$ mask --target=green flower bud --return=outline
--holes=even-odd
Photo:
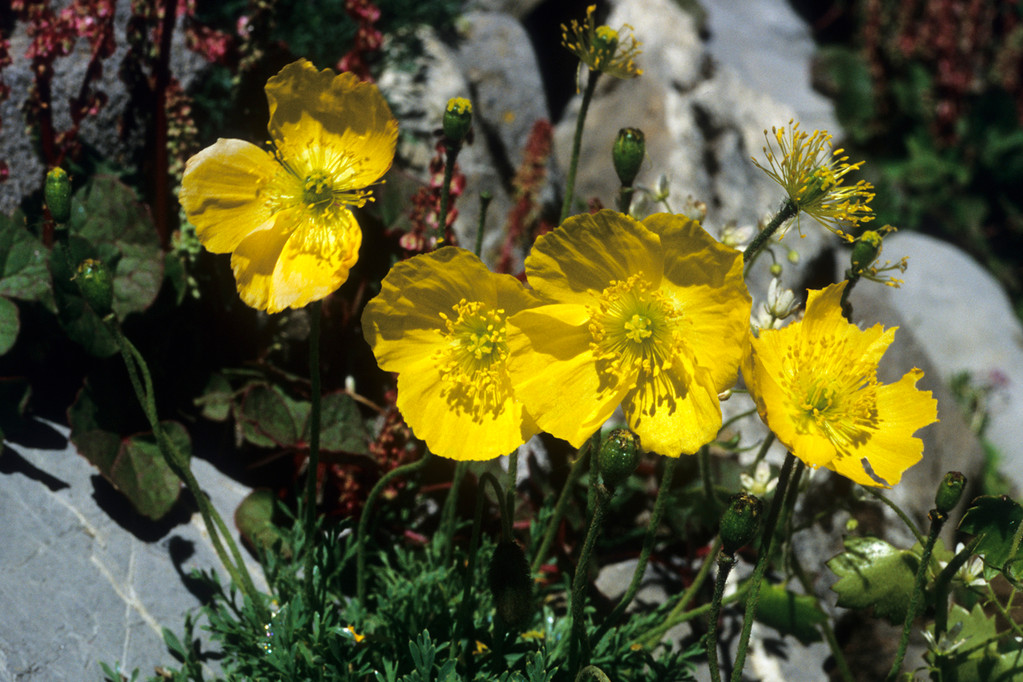
[[[74,279],[84,299],[99,317],[104,318],[112,312],[113,287],[112,277],[108,269],[101,261],[89,258],[82,261],[78,266]]]
[[[619,428],[611,432],[601,445],[598,455],[598,461],[599,469],[605,485],[611,488],[615,488],[625,481],[634,471],[638,464],[641,453],[640,438],[629,429]]]
[[[935,499],[935,508],[940,512],[946,514],[953,510],[959,502],[964,491],[967,480],[965,476],[959,472],[954,471],[946,473],[937,491]]]
[[[502,620],[513,628],[522,628],[527,625],[534,611],[532,583],[529,566],[522,548],[515,541],[502,541],[497,545],[489,567],[488,580],[497,613]]]
[[[443,117],[443,133],[450,143],[461,144],[466,138],[470,131],[472,122],[472,106],[470,100],[460,97],[450,98],[447,104]]]
[[[878,232],[871,230],[867,230],[855,241],[851,256],[851,264],[854,271],[860,272],[871,266],[880,254],[882,243],[882,236]]]
[[[622,185],[626,187],[631,187],[638,173],[645,156],[645,134],[637,128],[621,128],[614,143],[612,155],[614,167]]]
[[[722,542],[722,550],[727,554],[733,554],[739,549],[749,543],[757,534],[762,513],[762,503],[760,499],[748,493],[736,493],[730,498],[729,507],[723,514],[720,525],[720,535]]]
[[[55,167],[49,171],[46,177],[44,189],[44,199],[54,221],[58,223],[67,223],[70,217],[71,195],[71,181],[67,173],[61,167]]]
[[[783,266],[779,263],[776,262],[771,264],[770,268],[770,272],[773,277],[776,278],[780,277],[783,271]]]

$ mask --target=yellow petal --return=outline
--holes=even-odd
[[[622,381],[616,387],[602,383],[602,375],[596,370],[585,308],[571,304],[554,304],[522,311],[509,319],[509,327],[517,332],[509,337],[509,373],[516,396],[535,419],[541,429],[579,448],[611,415],[631,386],[632,381]]]
[[[196,228],[197,236],[206,248],[215,253],[231,252],[245,238],[251,234],[268,228],[272,223],[270,211],[261,190],[280,167],[271,154],[245,141],[233,139],[220,139],[188,160],[183,176],[179,199],[188,219]]]
[[[241,242],[232,254],[232,264],[239,293],[244,302],[252,307],[274,313],[289,307],[298,308],[329,295],[346,281],[350,269],[357,259],[362,233],[350,212],[339,211],[339,225],[329,230],[305,225],[303,211],[297,208],[280,211],[276,214],[273,228],[253,234]]]
[[[330,68],[319,71],[308,61],[303,59],[287,65],[276,75],[268,80],[265,88],[270,110],[269,130],[271,137],[287,159],[290,155],[287,150],[311,147],[331,147],[341,149],[350,157],[351,171],[348,177],[352,188],[363,188],[375,182],[389,169],[394,156],[398,127],[384,98],[375,84],[361,83],[353,73],[335,74]]]
[[[567,219],[562,226],[542,236],[537,240],[525,262],[527,277],[532,287],[542,295],[563,303],[591,304],[613,281],[625,280],[636,273],[644,273],[644,278],[654,289],[658,286],[663,268],[659,238],[632,218],[610,210],[603,210],[594,215],[582,214]]]
[[[744,281],[742,253],[723,245],[708,234],[696,221],[670,214],[657,214],[644,219],[643,224],[660,237],[664,253],[664,279],[660,290],[679,303],[687,320],[686,345],[695,357],[697,365],[711,370],[714,388],[720,392],[734,385],[743,351],[743,339],[748,333],[752,300]]]
[[[628,425],[637,434],[644,449],[666,456],[677,457],[681,454],[693,454],[716,437],[723,421],[716,390],[712,387],[710,373],[701,368],[692,373],[675,371],[674,367],[672,372],[662,372],[657,382],[644,382],[642,375],[638,385],[624,398],[622,405]]]

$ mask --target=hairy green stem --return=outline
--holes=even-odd
[[[915,578],[913,591],[911,596],[897,650],[895,659],[886,678],[889,682],[897,677],[902,665],[908,645],[911,627],[921,603],[928,566],[935,543],[948,516],[936,509],[932,509],[929,514],[931,524],[928,538],[924,544],[919,566]]]
[[[584,470],[591,441],[587,440],[579,450],[560,493],[552,516],[549,520],[539,547],[532,561],[531,570],[534,574],[538,572],[549,551],[566,510],[568,501],[571,497],[571,492]]]
[[[798,213],[798,207],[792,200],[787,198],[778,212],[763,230],[756,235],[744,252],[743,256],[745,265],[745,272],[748,272],[756,258],[765,247],[768,241],[783,224]]]
[[[495,497],[495,503],[498,508],[501,520],[502,534],[502,541],[512,542],[511,521],[507,507],[504,491],[497,479],[490,471],[483,473],[480,477],[480,485],[489,484]]]
[[[844,682],[855,682],[855,679],[838,642],[829,619],[823,619],[820,624],[829,647],[834,658],[838,670]],[[813,597],[820,609],[820,601],[814,593],[812,584],[794,550],[790,554],[791,564],[794,572],[802,587],[805,594]]]
[[[474,251],[477,257],[481,257],[482,253],[483,239],[485,228],[485,223],[489,207],[493,198],[493,194],[485,190],[480,192],[480,212],[477,229],[475,247]]]
[[[442,565],[447,565],[450,560],[453,549],[453,540],[455,524],[455,514],[458,496],[461,485],[469,466],[469,461],[459,461],[454,470],[451,484],[441,512],[439,527],[444,543]]]
[[[310,603],[313,603],[314,575],[315,536],[321,412],[321,384],[319,348],[322,311],[322,302],[318,300],[310,304],[309,364],[311,401],[309,421],[309,449],[304,496],[305,528],[307,539],[304,563],[306,588]]]
[[[445,163],[443,181],[440,199],[441,200],[438,218],[437,233],[437,237],[438,245],[445,235],[447,226],[447,218],[449,210],[450,200],[450,188],[457,157],[461,148],[461,143],[454,143],[446,140],[445,145]]]
[[[958,553],[954,557],[941,571],[935,581],[935,597],[934,634],[935,642],[939,641],[947,628],[948,616],[948,596],[950,591],[951,581],[958,571],[973,554],[983,538],[982,534],[978,535]]]
[[[707,446],[703,446],[699,451],[698,456],[698,462],[701,479],[703,484],[705,500],[708,507],[707,511],[709,515],[714,516],[718,515],[718,503],[710,470],[710,451]]]
[[[586,85],[583,92],[574,135],[569,169],[566,181],[565,193],[559,222],[563,223],[571,213],[574,196],[574,187],[581,147],[583,132],[588,109],[593,96],[600,72],[592,68],[588,73]]]
[[[721,682],[721,677],[718,658],[718,624],[724,591],[728,576],[736,562],[735,555],[720,551],[717,561],[718,569],[708,622],[708,632],[706,636],[706,649],[712,682]]]
[[[590,652],[589,639],[586,634],[585,615],[585,603],[586,589],[589,583],[589,564],[596,543],[601,531],[609,500],[611,495],[605,487],[594,480],[591,485],[596,491],[593,510],[587,533],[581,550],[572,585],[570,610],[572,636],[569,661],[569,670],[578,670],[580,666],[587,666]]]
[[[802,470],[802,462],[795,468],[796,460],[790,451],[786,456],[779,478],[778,488],[775,493],[769,513],[764,525],[757,561],[751,581],[751,585],[747,600],[742,629],[737,648],[736,658],[730,682],[740,682],[749,644],[750,636],[758,605],[760,590],[767,567],[770,561],[776,525],[784,507],[795,502],[795,494],[798,490],[798,480]]]
[[[414,473],[423,467],[429,460],[432,454],[428,450],[422,458],[414,462],[397,467],[380,478],[367,497],[359,522],[357,532],[356,567],[356,594],[359,601],[365,603],[365,561],[367,549],[369,525],[377,499],[390,482],[402,476]]]
[[[925,539],[917,525],[908,516],[905,512],[890,500],[882,493],[871,486],[861,486],[861,488],[886,505],[898,516],[912,533],[917,541],[923,546]]]
[[[238,548],[221,517],[204,493],[191,471],[188,460],[177,448],[165,433],[158,417],[153,386],[150,372],[143,356],[124,334],[117,319],[110,315],[106,320],[116,339],[134,391],[149,423],[160,451],[171,470],[187,487],[195,500],[214,549],[232,580],[252,603],[262,619],[266,620],[265,609]],[[224,546],[225,542],[230,548],[230,556]]]
[[[681,611],[672,615],[662,623],[639,639],[636,643],[644,648],[649,649],[656,645],[668,630],[678,625],[703,616],[709,613],[713,604],[707,603],[688,611]],[[747,596],[751,584],[750,580],[740,584],[735,592],[722,599],[721,604],[723,606],[739,601]],[[709,555],[707,560],[703,565],[708,567],[715,563]],[[719,544],[715,551],[720,548]]]
[[[656,539],[656,533],[667,502],[669,490],[680,458],[666,458],[660,486],[653,508],[638,561],[627,590],[619,602],[610,614],[604,620],[594,637],[592,643],[593,648],[597,645],[610,628],[618,622],[639,589],[652,550]]]
[[[457,643],[464,638],[466,642],[466,649],[473,638],[470,632],[472,625],[471,621],[472,613],[472,593],[473,579],[480,538],[483,504],[485,499],[485,495],[479,494],[476,500],[470,546],[466,564],[466,570],[463,585],[463,594],[458,621],[459,635],[452,638],[451,647],[452,654],[456,649]],[[474,660],[473,656],[466,651],[464,657],[471,669]],[[474,679],[470,669],[466,679]]]
[[[619,192],[619,212],[628,216],[630,209],[633,196],[635,189],[630,185],[621,185]]]

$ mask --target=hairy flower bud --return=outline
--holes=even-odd
[[[103,319],[112,312],[113,287],[112,277],[108,269],[101,261],[89,258],[84,260],[78,265],[74,279],[83,297],[96,314]]]
[[[460,97],[450,98],[444,112],[442,125],[444,134],[448,141],[455,144],[461,144],[469,134],[472,123],[472,106],[470,100]]]
[[[939,485],[935,499],[935,507],[939,512],[947,514],[958,504],[964,491],[967,479],[961,472],[953,471],[945,474],[942,481]]]
[[[522,628],[527,624],[534,611],[532,583],[529,566],[522,548],[515,541],[502,541],[496,547],[488,570],[488,581],[493,597],[496,610],[500,618],[512,628]]]
[[[859,272],[871,266],[879,256],[882,245],[882,236],[877,231],[871,230],[867,230],[856,240],[853,246],[851,257],[851,264],[854,271]]]
[[[634,471],[638,463],[641,452],[640,440],[638,436],[628,429],[620,428],[611,432],[601,445],[598,455],[599,469],[605,485],[611,488],[615,488],[626,480]]]
[[[621,128],[613,145],[612,156],[614,167],[622,185],[626,187],[631,187],[638,173],[645,156],[645,137],[643,132],[636,128]]]
[[[733,495],[730,500],[728,509],[724,512],[720,524],[720,535],[722,542],[722,549],[725,553],[730,555],[750,542],[757,534],[762,513],[762,504],[760,499],[748,493],[743,492]]]
[[[66,223],[70,217],[71,195],[71,182],[67,172],[58,166],[49,171],[46,177],[44,189],[44,199],[52,217],[57,223]]]

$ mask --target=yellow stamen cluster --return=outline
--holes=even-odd
[[[625,24],[619,31],[604,25],[596,26],[594,15],[597,6],[592,5],[587,8],[586,21],[581,24],[573,19],[569,26],[562,25],[562,44],[577,56],[589,69],[623,79],[636,77],[642,74],[642,70],[637,67],[634,60],[641,53],[640,44],[631,33],[623,38],[623,33],[627,30],[631,31],[632,27]]]
[[[502,369],[507,356],[506,329],[506,311],[502,309],[485,310],[484,303],[463,299],[452,308],[454,316],[439,313],[444,322],[444,330],[437,330],[446,340],[445,347],[434,354],[446,387],[447,397],[464,410],[478,416],[499,411],[511,393]]]
[[[861,179],[852,185],[844,185],[845,176],[850,172],[861,167],[862,161],[850,164],[842,149],[832,149],[831,135],[824,131],[816,130],[811,134],[799,130],[799,124],[790,122],[789,127],[780,129],[772,128],[772,135],[764,134],[768,144],[763,149],[769,165],[765,166],[754,158],[753,162],[784,189],[799,211],[809,215],[846,240],[852,241],[852,237],[843,228],[868,222],[874,218],[869,202],[874,198],[873,185]]]
[[[677,349],[682,340],[680,331],[682,320],[681,310],[657,291],[649,291],[649,284],[640,272],[626,279],[613,282],[602,293],[597,306],[592,308],[589,329],[592,340],[590,347],[596,358],[599,370],[603,372],[612,387],[638,373],[655,380],[662,372],[670,369]]]

